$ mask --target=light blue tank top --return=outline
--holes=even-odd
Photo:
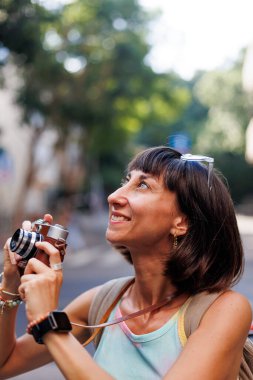
[[[118,380],[157,380],[162,378],[171,367],[181,352],[186,340],[184,329],[184,312],[189,303],[189,299],[162,327],[157,330],[147,334],[139,335],[133,334],[127,326],[125,322],[107,327],[105,328],[99,345],[94,356],[95,361],[111,375]],[[110,321],[121,316],[119,303],[112,312],[109,319]]]

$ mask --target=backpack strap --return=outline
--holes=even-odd
[[[185,311],[184,316],[184,327],[186,338],[188,339],[191,334],[197,329],[200,323],[202,318],[206,312],[215,300],[222,294],[221,292],[217,293],[214,293],[202,292],[198,294],[194,296],[193,296]]]
[[[88,316],[88,325],[95,325],[105,321],[100,320],[105,316],[109,317],[106,312],[109,310],[111,312],[113,308],[118,301],[118,297],[122,290],[125,291],[126,288],[133,282],[134,278],[133,276],[129,276],[111,280],[105,283],[97,293],[93,299],[90,308]],[[95,347],[97,347],[100,341],[102,334],[103,330],[102,329],[95,331],[91,329],[92,336],[89,340],[85,342],[85,346],[93,339]]]
[[[132,276],[110,280],[104,284],[94,297],[90,307],[88,318],[88,325],[94,325],[105,322],[101,320],[109,308],[112,312],[110,306],[114,306],[114,300],[118,301],[117,297],[121,291],[131,283],[135,277]],[[185,344],[190,335],[197,329],[202,318],[206,311],[221,293],[211,293],[203,292],[191,298],[189,302],[180,317],[181,321],[180,325],[184,327],[185,338],[183,341]],[[97,347],[101,338],[103,330],[98,331],[94,338],[94,329],[91,329],[92,338],[85,342],[85,346],[93,340],[95,347]]]
[[[245,344],[244,345],[243,353],[240,370],[239,375],[239,379],[242,380],[252,380],[253,378],[253,344],[249,337],[248,339],[247,337]]]

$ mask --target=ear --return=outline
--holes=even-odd
[[[180,236],[185,235],[188,229],[188,220],[186,216],[182,214],[182,215],[176,217],[173,222],[173,227],[172,225],[171,231],[170,231],[173,236]]]

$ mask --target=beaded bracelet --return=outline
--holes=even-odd
[[[22,302],[23,301],[19,298],[12,300],[6,300],[2,297],[0,295],[0,306],[1,310],[0,314],[3,314],[4,309],[7,308],[13,308],[21,304]]]

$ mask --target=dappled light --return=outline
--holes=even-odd
[[[1,139],[0,148],[8,149],[8,143],[22,126],[28,129],[29,138],[25,142],[27,154],[23,156],[22,141],[14,153],[14,168],[19,166],[16,161],[23,167],[23,182],[17,184],[16,206],[12,208],[11,217],[18,220],[27,213],[25,196],[32,188],[32,194],[37,200],[36,212],[50,207],[58,213],[63,198],[71,208],[97,209],[94,200],[100,198],[100,204],[105,208],[107,195],[118,185],[126,163],[132,154],[145,146],[168,144],[179,150],[214,156],[217,168],[222,170],[228,181],[233,198],[237,202],[247,202],[252,196],[253,168],[245,159],[246,146],[248,161],[251,154],[245,137],[250,135],[250,122],[252,103],[252,94],[248,84],[250,76],[249,52],[244,49],[238,50],[230,61],[214,69],[195,71],[188,80],[181,72],[181,64],[191,66],[190,59],[197,58],[196,49],[184,61],[178,56],[177,63],[161,70],[154,69],[175,58],[175,49],[183,48],[186,39],[185,34],[191,23],[186,20],[184,31],[178,12],[180,6],[173,4],[169,13],[164,3],[156,2],[125,0],[117,1],[63,0],[59,1],[27,0],[18,3],[13,0],[4,0],[0,6],[0,36],[1,94],[5,111],[0,118]],[[51,164],[58,172],[45,180],[37,174],[47,170],[43,162],[36,158],[37,152],[48,130],[54,130],[57,137],[45,150],[52,159]],[[238,163],[238,171],[245,174],[238,187],[238,172],[231,170],[228,157]],[[205,34],[203,8],[200,4],[199,22]],[[159,43],[155,40],[163,30],[163,39]],[[159,51],[163,45],[163,56]],[[176,29],[176,19],[180,28]],[[8,75],[14,70],[16,75]],[[233,5],[233,13],[237,6]]]

